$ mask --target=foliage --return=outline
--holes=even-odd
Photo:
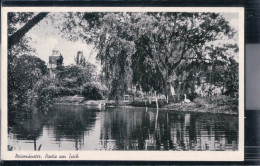
[[[80,88],[85,83],[96,79],[96,66],[90,63],[82,62],[82,57],[78,66],[73,66],[63,67],[63,57],[61,56],[57,61],[58,79],[51,79],[48,74],[49,72],[44,61],[34,56],[35,50],[30,47],[29,43],[31,39],[25,36],[27,32],[47,15],[47,13],[28,13],[10,12],[8,15],[8,31],[9,37],[14,39],[11,47],[8,47],[8,102],[9,110],[17,112],[18,111],[30,111],[31,107],[36,104],[45,109],[53,100],[55,98],[62,96],[80,95]],[[31,23],[33,19],[35,22]]]
[[[146,12],[138,13],[106,12],[108,13],[63,13],[66,20],[60,29],[66,38],[73,41],[77,40],[81,40],[89,44],[94,44],[98,52],[97,59],[101,61],[102,69],[101,80],[105,82],[106,88],[93,81],[98,81],[96,70],[97,68],[93,64],[87,63],[84,56],[80,53],[75,59],[77,65],[63,66],[63,57],[60,58],[58,67],[57,80],[50,80],[45,62],[34,56],[34,50],[29,45],[30,38],[21,35],[18,43],[14,44],[8,51],[8,103],[11,109],[26,108],[36,100],[39,103],[46,105],[55,97],[79,94],[82,87],[82,94],[89,99],[101,99],[103,96],[103,92],[108,90],[110,98],[116,98],[130,92],[134,89],[144,92],[150,92],[155,91],[166,96],[171,96],[171,88],[174,88],[177,95],[177,100],[181,100],[184,93],[187,94],[188,98],[198,103],[203,104],[197,99],[196,101],[195,85],[201,85],[205,82],[222,88],[223,94],[230,96],[232,98],[238,98],[238,59],[237,34],[229,25],[222,15],[217,13],[180,13],[176,12],[168,13],[144,13]],[[34,18],[35,13],[8,13],[8,32],[9,36],[13,35]],[[41,19],[46,16],[42,15]]]
[[[176,90],[178,99],[185,93],[194,93],[194,86],[201,83],[200,78],[205,77],[208,83],[225,86],[229,86],[229,83],[224,83],[225,79],[225,75],[220,68],[228,68],[229,64],[229,58],[236,59],[238,50],[236,38],[236,33],[229,25],[222,15],[217,13],[142,13],[69,13],[66,17],[69,19],[63,25],[63,31],[72,33],[66,38],[77,40],[81,39],[87,43],[93,43],[99,52],[97,58],[101,61],[103,74],[109,88],[111,96],[122,95],[134,84],[137,88],[147,92],[152,91],[163,93],[167,96],[170,95],[170,87],[173,86]],[[77,33],[79,37],[75,37]],[[230,92],[235,93],[231,90]]]
[[[212,41],[222,40],[232,38],[235,34],[221,15],[214,13],[148,13],[146,17],[140,20],[140,24],[151,25],[144,28],[141,26],[137,26],[141,34],[137,42],[138,51],[134,54],[134,58],[138,63],[132,63],[135,65],[139,63],[141,65],[135,66],[133,71],[138,72],[134,77],[134,81],[144,85],[143,89],[151,90],[150,85],[154,90],[163,91],[166,95],[169,91],[169,85],[176,81],[177,83],[177,92],[179,97],[185,93],[193,93],[196,83],[193,76],[205,74],[202,69],[209,66],[216,65],[219,63],[224,61],[226,57],[226,51],[234,48],[224,45],[217,47],[206,47]],[[143,77],[139,77],[140,73],[145,73]],[[211,73],[217,73],[215,69]],[[213,79],[210,83],[214,84]]]
[[[199,97],[194,100],[194,102],[197,108],[205,108],[215,106],[213,107],[218,108],[220,109],[224,107],[227,107],[226,110],[233,111],[235,111],[235,113],[238,109],[238,98],[234,98],[230,96],[222,95],[218,95],[220,96],[203,97]]]
[[[70,96],[79,95],[80,93],[80,88],[78,87],[74,88],[70,88],[64,87],[60,85],[59,81],[51,79],[49,76],[44,76],[37,82],[36,82],[34,90],[36,92],[37,96],[36,101],[37,99],[37,106],[41,108],[46,109],[49,105],[53,103],[54,99],[59,98],[57,97]]]
[[[55,98],[59,96],[59,89],[57,87],[53,86],[49,86],[47,87],[42,89],[40,95],[41,99],[40,97],[41,100],[38,101],[40,101],[47,100],[48,102]]]
[[[226,90],[225,94],[230,95],[230,96],[238,98],[239,79],[239,74],[238,76],[239,70],[238,66],[239,67],[237,62],[231,58],[230,59],[230,63],[227,68],[227,70],[225,70],[225,79],[224,79]]]
[[[87,63],[85,67],[80,65],[77,65],[63,66],[57,69],[57,79],[54,79],[46,78],[50,80],[44,80],[44,78],[40,84],[46,86],[38,86],[41,87],[38,91],[39,95],[38,105],[44,108],[46,108],[49,104],[53,102],[55,98],[66,96],[72,96],[81,94],[81,88],[85,83],[94,79],[96,67],[93,65],[89,63]]]
[[[85,84],[84,85],[82,89],[82,94],[86,99],[95,100],[99,100],[103,99],[102,90],[101,88],[94,83],[90,82],[89,82]]]
[[[35,13],[29,13],[19,12],[13,13],[15,12],[9,12],[8,15],[8,35],[9,33],[8,40],[8,49],[10,49],[15,45],[20,42],[27,32],[38,23],[47,16],[48,13],[41,12],[36,15],[33,17],[31,16]],[[19,26],[19,30],[18,28]]]
[[[21,27],[25,24],[32,18],[34,13],[30,12],[8,12],[8,34],[11,35],[14,33]]]
[[[27,24],[33,17],[35,13],[23,12],[9,12],[8,15],[8,77],[8,107],[10,112],[15,111],[29,111],[31,106],[35,101],[38,95],[34,89],[36,84],[41,78],[43,76],[47,74],[47,67],[44,61],[34,56],[35,50],[29,46],[30,38],[26,37],[25,34],[29,29],[37,23],[36,21],[33,23]]]
[[[15,57],[8,59],[8,105],[10,109],[15,108],[26,109],[26,107],[22,107],[28,105],[28,103],[31,99],[30,98],[29,100],[30,96],[35,96],[33,90],[35,86],[36,82],[40,80],[42,76],[47,74],[47,66],[46,66],[44,61],[37,57],[29,55],[23,55],[20,57]]]
[[[59,80],[59,82],[62,86],[70,88],[74,88],[79,87],[85,84],[86,82],[93,81],[96,79],[96,66],[90,63],[86,63],[86,65],[84,66],[78,65],[74,65],[66,66],[59,70],[57,76]]]
[[[122,13],[69,13],[67,22],[62,26],[65,28],[62,28],[63,32],[70,32],[67,38],[73,40],[78,36],[86,42],[89,43],[94,43],[96,47],[99,51],[97,58],[101,61],[103,70],[102,79],[106,80],[106,84],[110,91],[110,97],[115,96],[118,94],[121,94],[125,92],[131,84],[131,72],[132,72],[130,67],[131,63],[131,53],[134,52],[134,43],[117,37],[122,34],[117,33],[117,28],[127,28],[127,25],[122,23],[111,28],[111,23],[115,23],[118,18],[118,14],[122,16]],[[84,33],[80,33],[76,32],[74,28],[76,26]]]
[[[9,108],[16,111],[19,107],[20,110],[30,110],[30,108],[34,103],[41,108],[45,109],[52,103],[55,98],[65,96],[70,96],[79,95],[81,92],[81,87],[85,83],[90,81],[94,79],[96,67],[93,65],[88,63],[86,67],[73,65],[71,66],[62,67],[58,69],[58,79],[51,79],[48,74],[47,66],[46,66],[44,61],[37,57],[27,55],[23,55],[19,57],[14,56],[14,57],[9,59],[8,82],[8,96]]]

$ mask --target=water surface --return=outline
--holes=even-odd
[[[9,122],[8,133],[8,145],[15,150],[31,151],[40,149],[41,151],[48,150],[162,150],[185,151],[231,151],[238,150],[238,119],[237,115],[212,114],[208,113],[198,113],[171,111],[159,111],[158,117],[155,109],[137,108],[106,108],[102,109],[88,108],[84,106],[62,105],[54,105],[48,113],[35,112],[30,116],[25,118],[17,117]]]

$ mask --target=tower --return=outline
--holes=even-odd
[[[86,61],[84,55],[83,56],[83,51],[78,51],[76,57],[75,56],[75,61],[76,65],[80,65],[85,66],[86,65]]]
[[[57,68],[58,67],[62,66],[63,62],[63,57],[60,52],[56,49],[53,49],[52,54],[53,55],[49,56],[49,62],[50,76],[53,78],[55,78],[56,74],[55,75]]]

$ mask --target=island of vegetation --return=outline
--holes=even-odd
[[[46,13],[8,13],[8,111],[9,115],[21,113],[29,114],[36,108],[43,111],[50,111],[49,107],[53,104],[78,104],[87,105],[90,101],[94,103],[98,101],[108,107],[117,106],[158,107],[162,110],[206,112],[219,113],[237,114],[238,110],[238,57],[237,32],[232,28],[221,14],[211,13],[121,13],[62,13],[62,17],[66,20],[62,24],[56,25],[63,37],[71,41],[81,40],[87,44],[94,44],[101,67],[101,71],[97,71],[97,66],[88,62],[82,52],[80,51],[71,56],[75,57],[75,64],[65,66],[63,62],[62,50],[54,50],[49,59],[49,64],[37,57],[34,49],[28,44],[31,39],[25,35],[31,28],[47,16],[55,20],[57,16]],[[17,25],[24,25],[18,29]]]

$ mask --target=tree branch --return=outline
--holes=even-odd
[[[23,36],[33,27],[37,24],[44,18],[46,17],[48,13],[46,12],[42,12],[38,14],[30,20],[21,28],[15,32],[15,33],[8,37],[8,49],[13,48],[11,47],[18,43]]]

